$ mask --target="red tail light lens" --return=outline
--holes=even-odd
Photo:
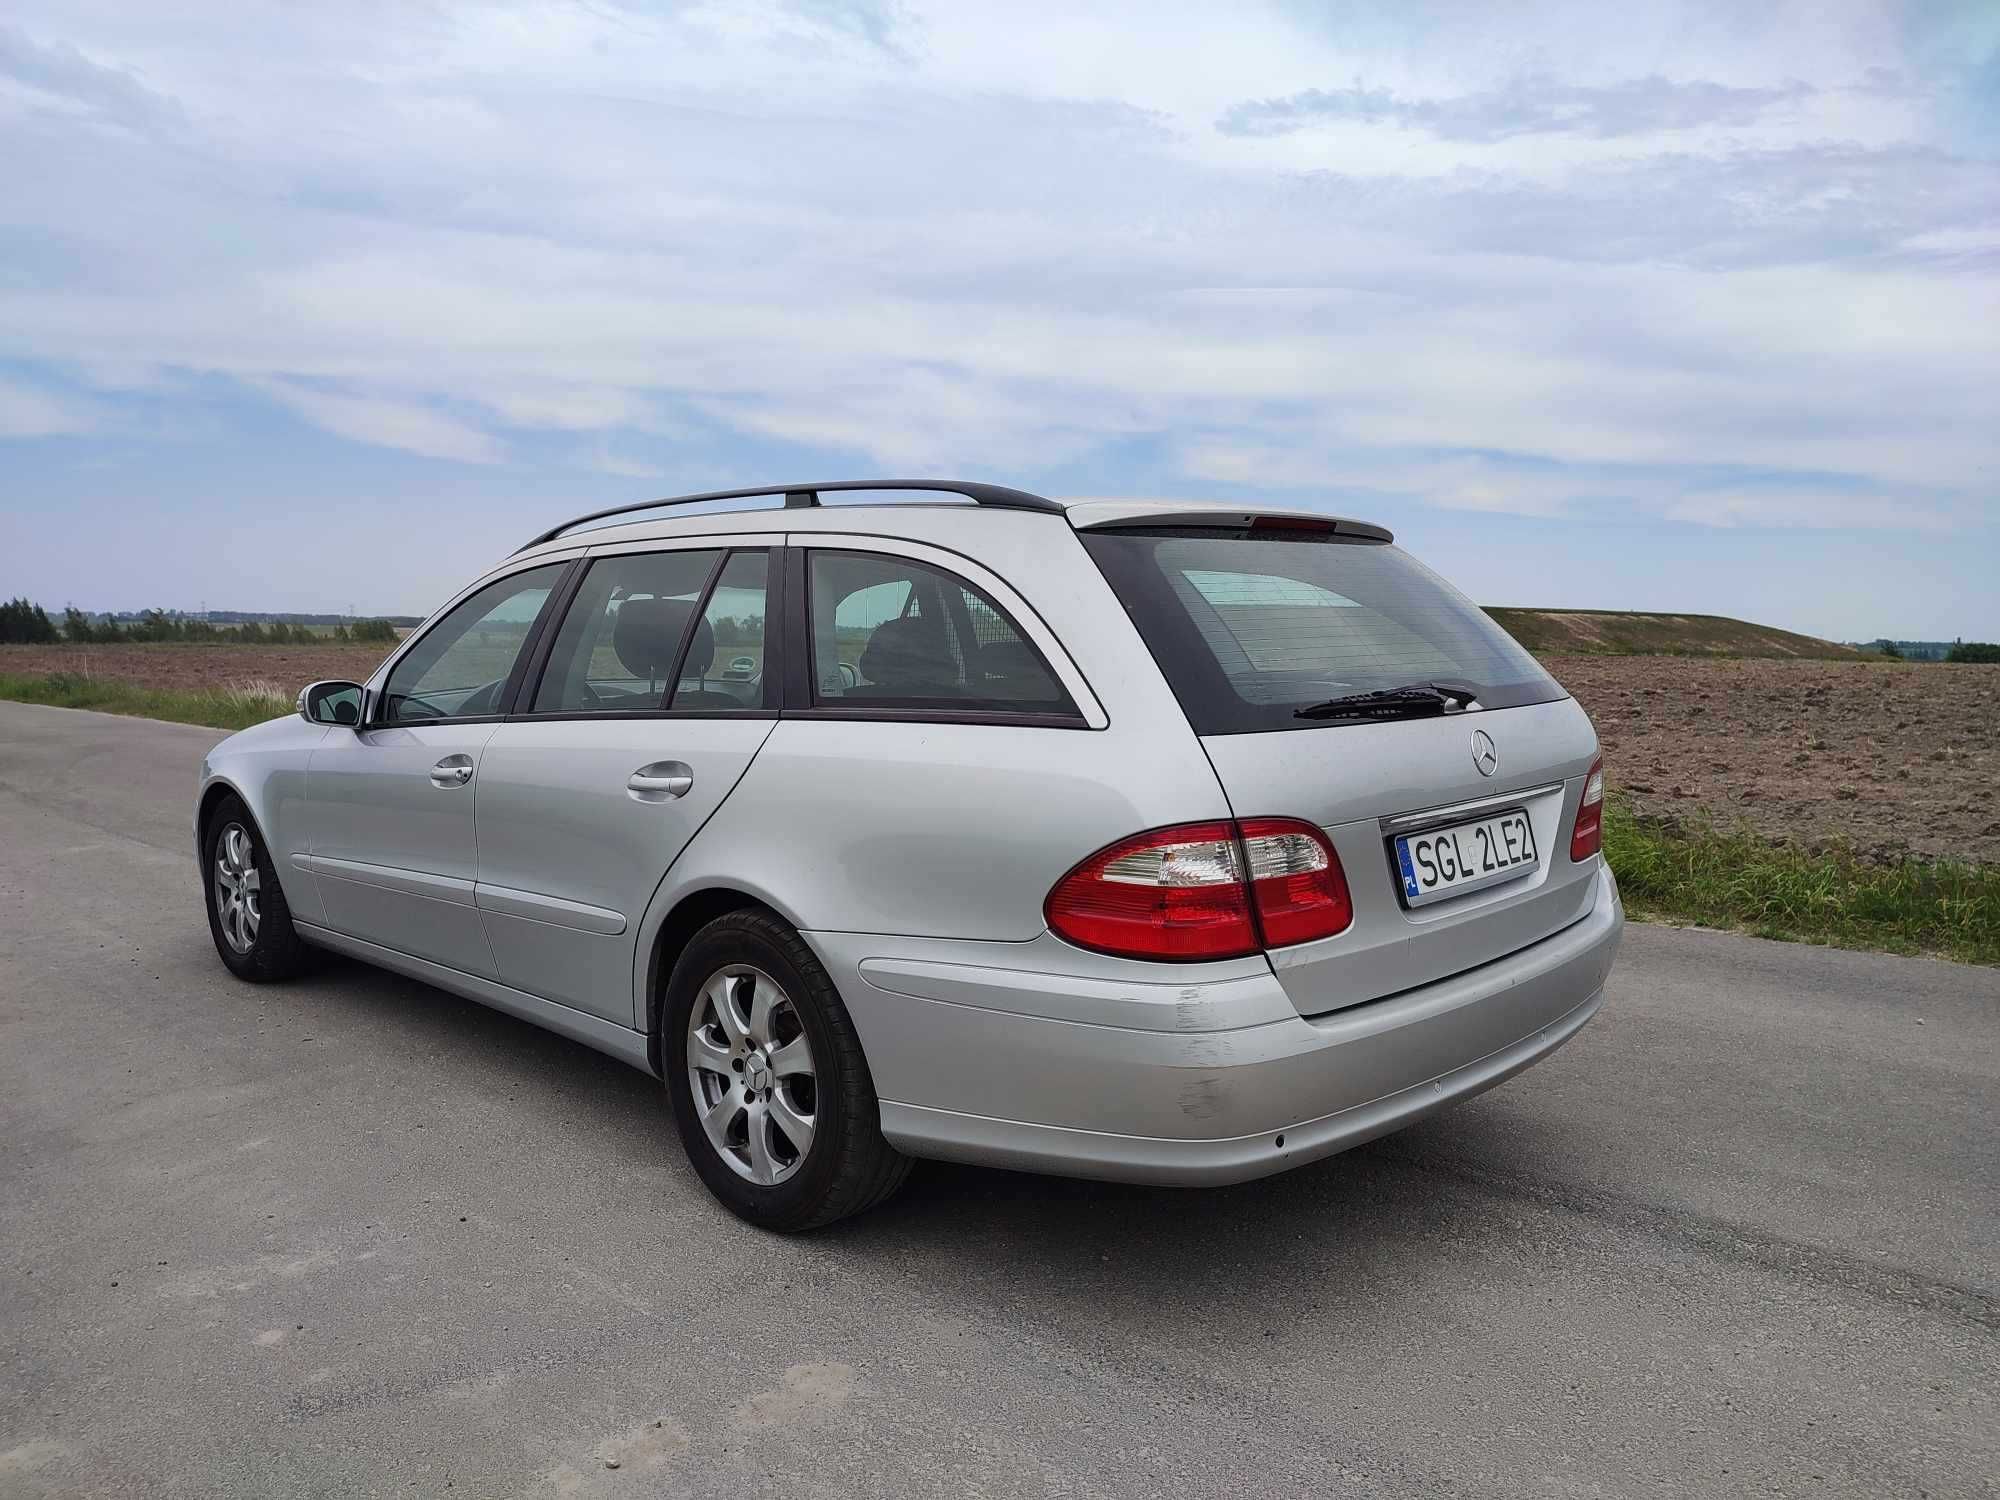
[[[1252,819],[1239,824],[1216,821],[1160,829],[1112,844],[1084,861],[1055,885],[1044,907],[1050,930],[1078,945],[1124,956],[1176,960],[1219,959],[1332,935],[1352,923],[1352,905],[1338,858],[1316,827],[1291,819]]]
[[[1352,900],[1338,857],[1317,828],[1299,820],[1261,818],[1239,822],[1247,858],[1253,905],[1267,947],[1280,947],[1327,937],[1345,930],[1353,920]]]
[[[1600,852],[1602,844],[1602,824],[1604,793],[1603,760],[1601,755],[1592,763],[1586,779],[1573,830],[1570,852],[1573,861],[1582,861]]]
[[[1051,891],[1044,911],[1051,930],[1081,946],[1129,956],[1188,960],[1241,956],[1257,949],[1235,830],[1230,823],[1219,821],[1158,829],[1109,846],[1082,862]]]

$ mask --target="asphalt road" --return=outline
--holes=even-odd
[[[1280,1178],[1223,1191],[1135,1190],[932,1165],[883,1211],[804,1240],[761,1236],[717,1209],[685,1165],[659,1088],[606,1058],[430,988],[344,962],[284,988],[242,986],[221,969],[202,919],[186,820],[203,730],[0,703],[0,1330],[0,1495],[1257,1495],[1994,1494],[2000,1462],[2000,972],[1635,926],[1602,1015],[1560,1055],[1476,1102],[1390,1139]]]

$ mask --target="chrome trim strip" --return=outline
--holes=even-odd
[[[574,930],[609,936],[624,933],[627,924],[625,917],[616,911],[533,892],[480,883],[476,886],[476,904],[482,911],[550,924]]]
[[[1384,817],[1379,820],[1380,832],[1389,836],[1411,833],[1460,821],[1487,811],[1501,810],[1538,797],[1563,791],[1564,781],[1550,783],[1441,807]]]
[[[399,893],[439,900],[468,908],[476,907],[474,884],[471,880],[310,854],[310,868],[317,877],[345,880]]]

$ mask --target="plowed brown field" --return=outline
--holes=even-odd
[[[272,646],[136,644],[132,645],[0,645],[0,674],[84,673],[103,678],[127,680],[162,689],[193,691],[224,688],[258,682],[269,683],[287,695],[311,681],[326,679],[361,680],[371,673],[391,648],[379,645]]]
[[[2000,863],[2000,666],[1855,662],[1552,655],[1541,659],[1592,715],[1606,752],[1608,784],[1640,812],[1689,819],[1705,815],[1724,827],[1746,824],[1764,835],[1820,847],[1843,841],[1858,853],[1887,859],[1911,853]]]

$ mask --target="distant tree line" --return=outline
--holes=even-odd
[[[218,625],[206,619],[183,616],[152,608],[132,619],[94,618],[74,606],[65,607],[60,628],[41,606],[21,597],[0,604],[0,643],[19,644],[94,643],[182,643],[299,645],[332,643],[393,644],[397,638],[395,626],[386,619],[372,618],[336,624],[329,633],[279,620],[264,622],[249,619],[233,625]]]
[[[760,614],[741,617],[718,617],[710,621],[717,647],[761,644],[763,637],[763,618]]]
[[[1883,639],[1874,643],[1872,648],[1886,656],[1914,662],[1991,663],[2000,662],[2000,645],[1987,642],[1914,642]]]
[[[0,643],[52,643],[61,639],[56,627],[41,607],[24,598],[15,598],[0,606]]]

